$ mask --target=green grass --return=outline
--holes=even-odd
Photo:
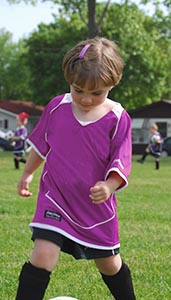
[[[133,160],[133,167],[129,182],[129,187],[118,194],[118,213],[120,225],[121,255],[131,268],[136,292],[137,296],[137,300],[171,300],[171,203],[171,157],[161,159],[161,167],[159,171],[154,169],[154,161],[152,157],[148,157],[146,162],[142,165],[136,162],[136,158],[134,155]],[[21,170],[14,170],[13,166],[12,153],[0,153],[0,235],[0,254],[1,258],[0,271],[0,299],[5,300],[14,300],[17,287],[18,277],[22,264],[27,260],[32,249],[33,245],[30,239],[31,234],[28,225],[32,218],[35,209],[40,169],[35,174],[31,189],[34,194],[32,198],[26,199],[18,196],[16,190],[17,183],[24,165],[21,166]],[[52,278],[45,297],[46,300],[59,295],[66,295],[75,297],[81,300],[111,300],[112,298],[102,281],[94,265],[93,261],[77,261],[68,255],[62,253],[57,267],[53,273]]]

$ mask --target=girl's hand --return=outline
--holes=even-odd
[[[32,196],[32,194],[29,190],[29,185],[31,182],[33,178],[33,174],[28,174],[30,175],[23,174],[23,175],[18,183],[18,193],[20,196],[27,197]]]
[[[98,204],[105,202],[110,196],[115,191],[124,184],[124,180],[121,178],[119,174],[115,172],[111,172],[108,177],[106,181],[101,181],[97,182],[94,186],[90,188],[90,198],[91,198],[93,203]]]
[[[106,181],[101,181],[97,182],[94,186],[90,188],[90,198],[91,198],[93,203],[95,204],[99,204],[105,202],[110,196],[112,192],[109,187]]]
[[[31,182],[33,178],[33,174],[36,169],[40,166],[43,161],[43,160],[36,152],[33,148],[32,148],[30,152],[28,157],[27,162],[24,169],[23,174],[18,184],[18,193],[20,196],[27,197],[32,196],[32,194],[29,190],[29,185]]]

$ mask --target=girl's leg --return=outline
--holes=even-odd
[[[135,296],[132,281],[131,274],[129,268],[124,262],[123,263],[119,254],[116,254],[116,255],[105,258],[95,259],[95,261],[96,265],[100,272],[103,280],[116,300],[136,300]]]
[[[155,169],[158,170],[160,166],[160,162],[159,158],[155,158]]]
[[[26,163],[26,159],[23,158],[23,156],[20,160],[20,162],[24,163],[25,164]]]
[[[29,262],[24,264],[21,271],[19,278],[19,283],[16,298],[16,300],[42,300],[46,289],[50,280],[50,275],[52,271],[56,265],[59,257],[60,248],[52,242],[39,239],[35,240],[34,249]]]
[[[144,152],[141,158],[136,161],[142,163],[145,161],[145,160],[147,156],[150,152],[148,147],[147,147]]]
[[[19,169],[19,161],[14,155],[14,165],[15,169]]]
[[[26,163],[26,159],[24,158],[24,154],[22,152],[19,157],[18,155],[18,161],[24,163],[25,164]]]

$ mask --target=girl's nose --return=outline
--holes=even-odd
[[[87,96],[85,96],[81,98],[81,104],[86,105],[87,105],[87,106],[92,104],[92,102],[91,97]]]

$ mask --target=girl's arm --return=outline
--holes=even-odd
[[[12,141],[19,141],[24,139],[20,136],[12,136],[12,138],[11,136],[9,140]]]
[[[35,170],[39,167],[44,160],[36,153],[34,149],[31,149],[29,156],[22,175],[19,181],[18,186],[18,194],[24,197],[28,197],[32,195],[32,194],[29,190],[29,185],[31,182],[33,178],[33,174]]]
[[[95,184],[90,190],[90,198],[91,198],[93,203],[98,204],[102,203],[108,199],[112,193],[116,191],[124,182],[123,178],[119,176],[120,175],[116,172],[111,172],[108,177],[106,181],[100,181]]]

